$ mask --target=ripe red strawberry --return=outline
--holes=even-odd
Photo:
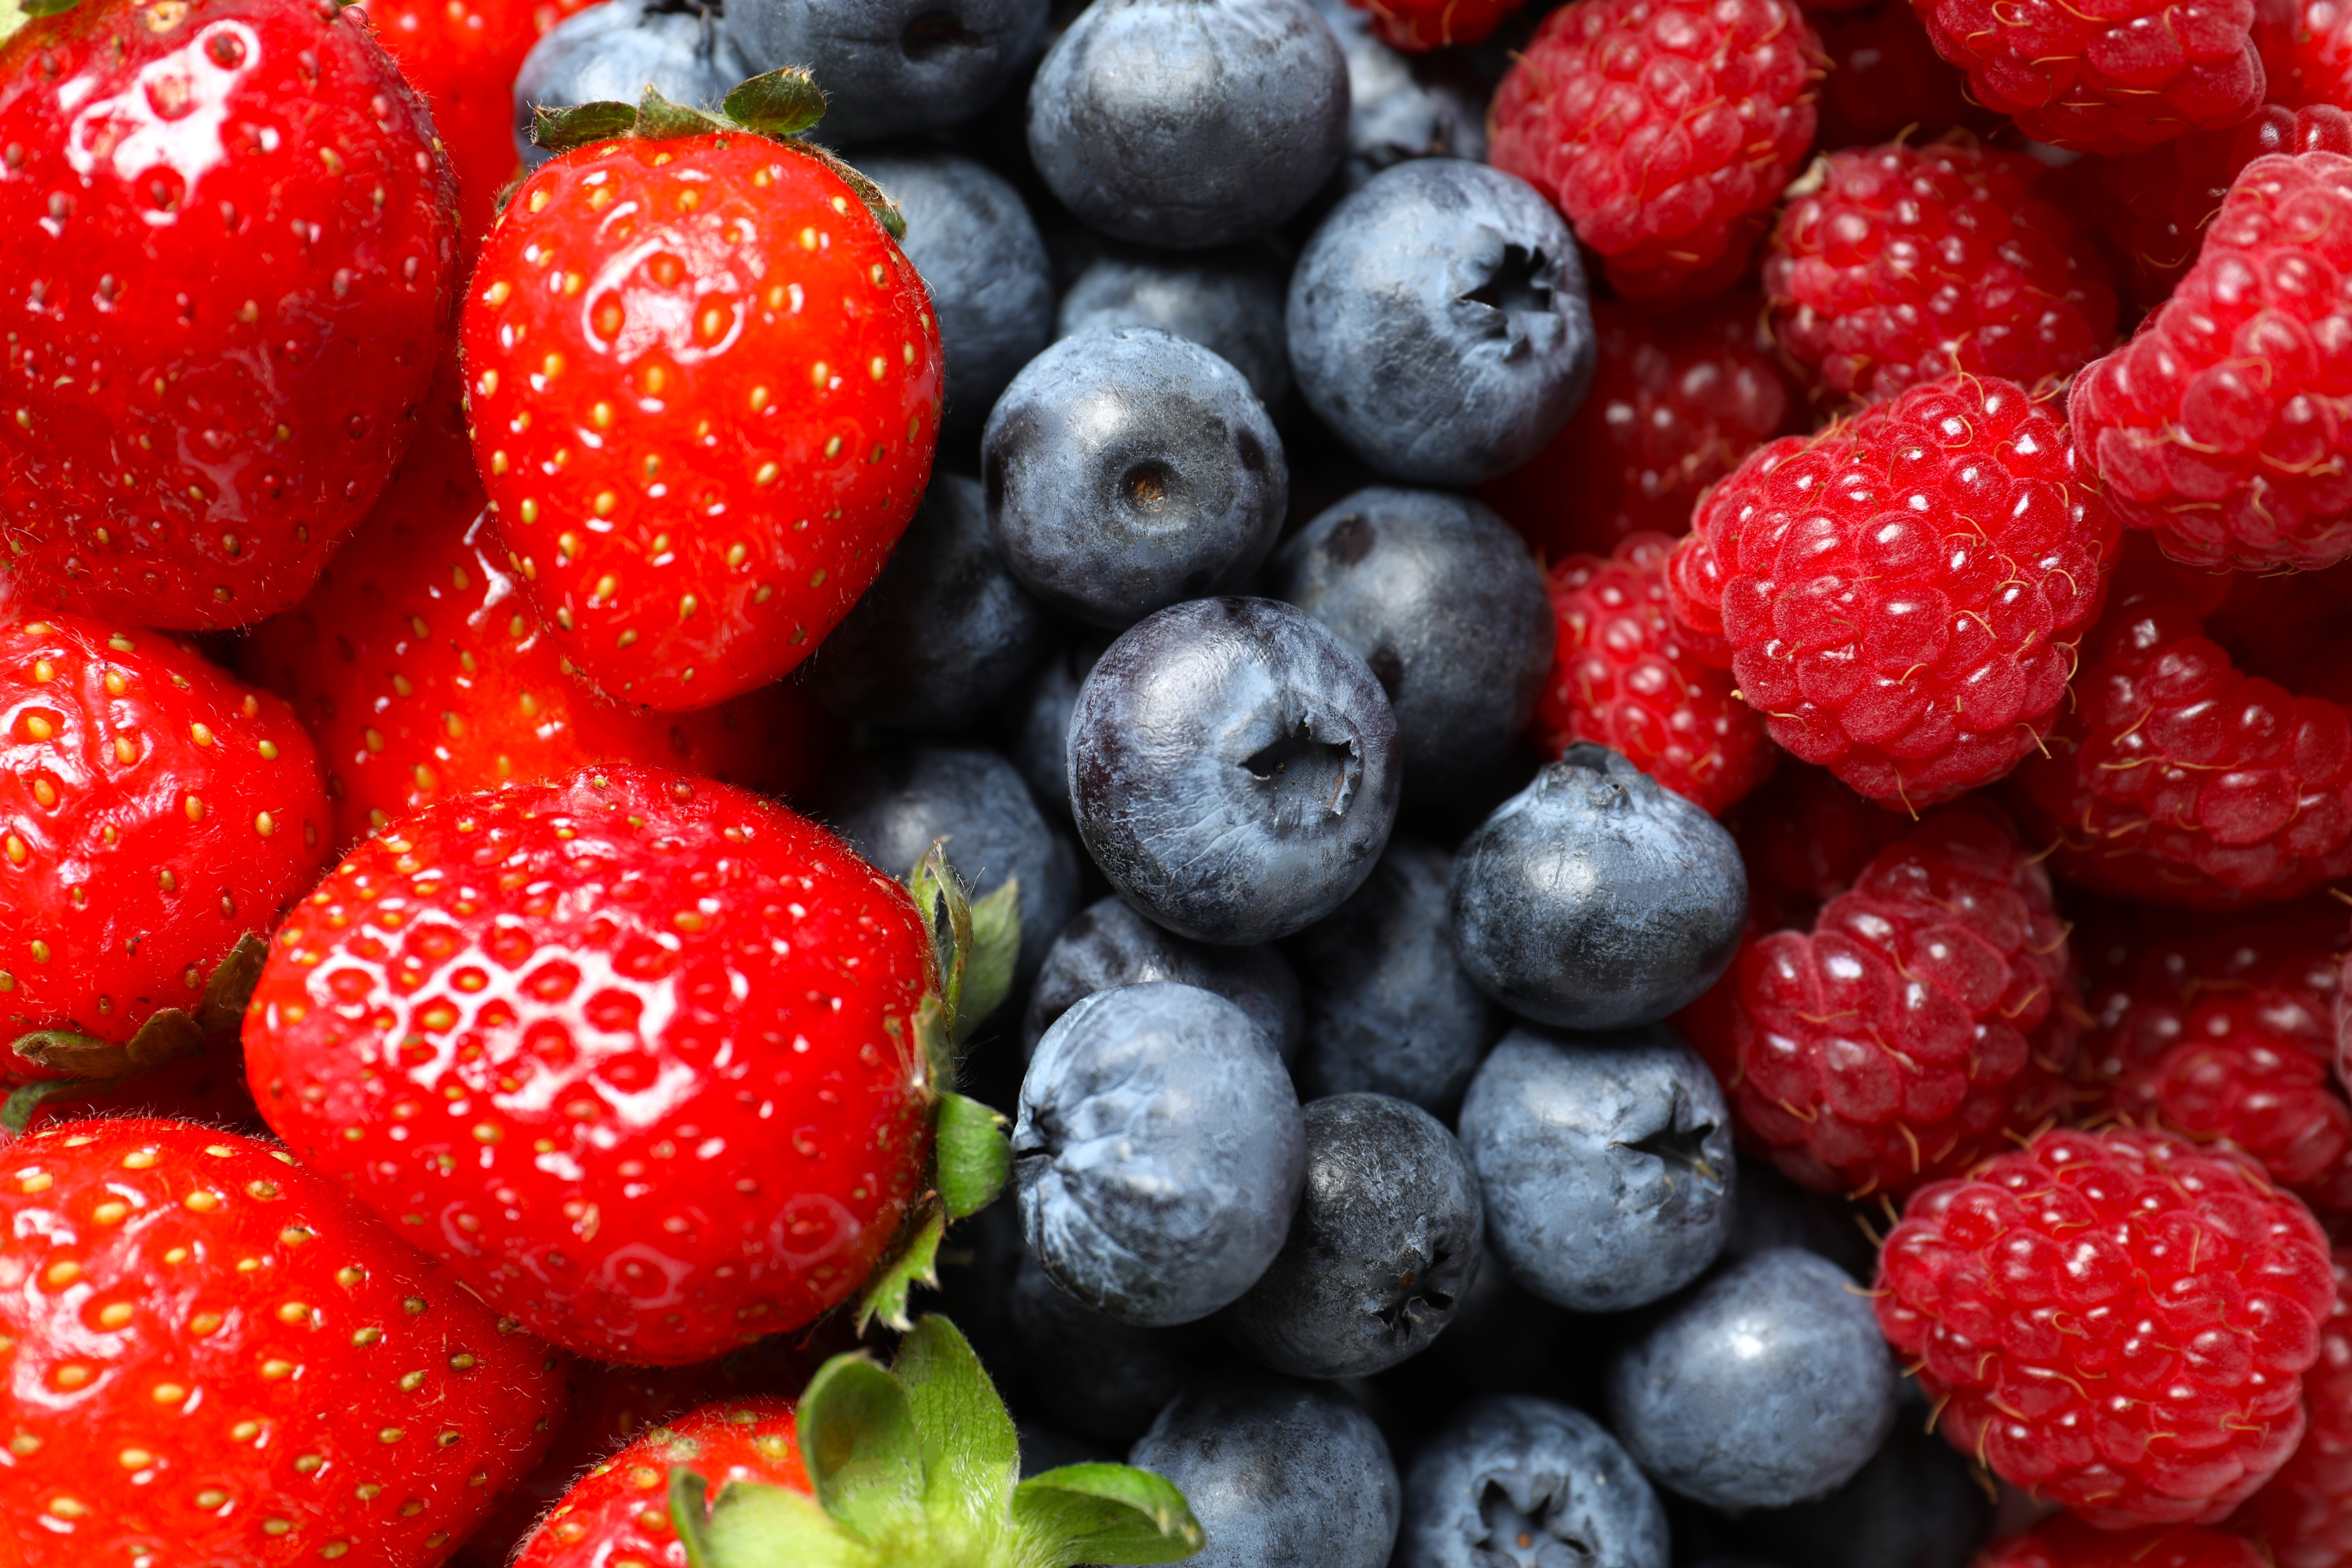
[[[570,661],[612,696],[668,711],[708,706],[774,680],[806,658],[875,579],[922,495],[936,439],[943,379],[937,329],[919,278],[836,166],[800,144],[670,111],[638,122],[638,133],[580,147],[542,165],[518,193],[487,241],[467,298],[462,335],[478,462],[498,512],[499,532]]]
[[[13,1385],[0,1477],[0,1553],[16,1568],[186,1563],[410,1568],[435,1562],[536,1458],[562,1406],[561,1358],[483,1308],[430,1260],[272,1144],[178,1121],[124,1120],[68,1122],[10,1145],[1,1186],[0,1342]]]
[[[354,850],[281,927],[247,1015],[245,1041],[257,1101],[289,1146],[457,1269],[489,1302],[559,1344],[604,1359],[657,1365],[690,1363],[812,1320],[863,1283],[921,1188],[936,1073],[915,1027],[932,970],[929,936],[908,893],[815,825],[743,790],[648,767],[617,766],[430,805]]]
[[[2117,305],[2105,262],[2069,213],[2034,195],[2043,167],[2031,159],[1961,139],[1918,146],[1906,141],[1831,153],[1816,162],[1780,214],[1762,266],[1777,342],[1830,391],[1866,402],[1889,397],[1916,384],[1952,374],[1998,377],[2030,386],[2071,374],[2105,349],[2115,335]]]
[[[1826,766],[1863,795],[1918,809],[1998,778],[2036,749],[2056,716],[2074,667],[2074,644],[2095,616],[2116,527],[2095,494],[2079,481],[2065,428],[2011,382],[1958,377],[1924,384],[1809,438],[1789,437],[1760,448],[1708,494],[1668,568],[1676,625],[1701,638],[1721,637],[1745,700],[1767,715],[1772,739],[1801,759]]]
[[[2219,1521],[2286,1460],[2305,1428],[2299,1392],[2336,1295],[2326,1238],[2304,1205],[2273,1187],[2248,1161],[2156,1132],[2055,1131],[1958,1179],[1919,1191],[1882,1249],[1876,1315],[1896,1352],[1916,1364],[1948,1441],[2003,1478],[2103,1527]]]
[[[456,404],[435,396],[414,448],[381,502],[302,604],[255,629],[238,651],[241,669],[292,703],[323,756],[334,813],[333,843],[342,847],[436,799],[501,784],[553,779],[592,761],[655,763],[780,794],[814,784],[839,728],[797,684],[779,683],[694,714],[659,714],[603,699],[569,676],[493,532]]]
[[[1891,140],[1909,129],[1912,140],[1932,140],[1960,129],[1990,136],[2003,121],[1967,98],[1964,76],[1938,56],[1922,23],[1906,0],[1884,0],[1834,15],[1817,5],[1808,6],[1830,67],[1819,91],[1817,146],[1824,150],[1866,146]]]
[[[730,1482],[755,1481],[807,1493],[811,1485],[799,1451],[793,1401],[773,1397],[730,1401],[705,1405],[647,1433],[580,1478],[512,1559],[512,1568],[616,1568],[634,1562],[648,1568],[687,1568],[688,1556],[671,1522],[667,1489],[672,1467],[688,1467],[706,1479],[714,1492]]]
[[[131,624],[195,628],[246,625],[294,603],[383,487],[410,437],[453,300],[456,244],[454,186],[425,109],[361,22],[310,0],[91,0],[65,14],[34,20],[0,46],[0,229],[12,237],[0,300],[11,320],[0,387],[0,514],[9,518],[8,571],[42,602]]]
[[[1685,310],[1659,311],[1605,299],[1593,306],[1598,365],[1590,395],[1557,437],[1528,463],[1482,488],[1478,494],[1553,561],[1578,552],[1606,554],[1626,535],[1647,531],[1675,537],[1687,530],[1697,498],[1759,443],[1794,429],[1802,406],[1762,331],[1762,302],[1744,290]]]
[[[1525,4],[1525,0],[1348,0],[1370,13],[1374,32],[1392,47],[1411,53],[1472,44],[1488,37]]]
[[[1570,220],[1580,241],[1602,257],[1610,281],[1627,298],[1696,299],[1729,288],[1744,271],[1764,215],[1775,205],[1814,138],[1813,84],[1822,66],[1818,37],[1790,0],[1724,0],[1704,6],[1679,0],[1582,0],[1548,16],[1500,85],[1491,106],[1490,163],[1535,184]]]
[[[2176,1525],[2124,1531],[2098,1530],[2071,1516],[2061,1514],[2041,1522],[2026,1533],[1994,1542],[1978,1561],[1978,1568],[2273,1568],[2243,1536],[2194,1525]]]
[[[2264,1568],[2338,1568],[2352,1561],[2352,1250],[2339,1246],[2333,1256],[2337,1306],[2321,1328],[2319,1358],[2304,1378],[2306,1432],[2292,1458],[2230,1521],[2231,1527],[2258,1541],[2268,1554]]]

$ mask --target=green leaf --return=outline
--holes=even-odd
[[[71,11],[80,0],[17,0],[17,8],[25,17],[36,17],[58,15]]]
[[[34,1081],[16,1088],[0,1104],[0,1131],[21,1136],[40,1106],[49,1100],[92,1092],[114,1086],[110,1080],[81,1079],[57,1079]]]
[[[637,124],[639,110],[628,104],[611,101],[598,101],[571,106],[551,107],[542,105],[534,107],[531,137],[534,143],[558,153],[628,134]]]
[[[675,103],[649,84],[644,90],[636,112],[634,134],[645,140],[665,140],[725,132],[730,128],[726,121],[695,107]]]
[[[892,1371],[903,1389],[921,1443],[929,1512],[935,1520],[949,1510],[959,1515],[975,1533],[984,1534],[1002,1521],[1019,1468],[1018,1440],[1010,1415],[967,1341],[947,1319],[926,1314],[904,1339]]]
[[[907,1392],[896,1377],[862,1352],[834,1357],[812,1378],[797,1409],[797,1434],[804,1463],[824,1511],[854,1534],[871,1543],[920,1528],[926,1481],[923,1447]]]
[[[1048,1471],[1020,1483],[1013,1493],[1013,1514],[1025,1536],[1053,1551],[1045,1562],[1056,1568],[1076,1564],[1145,1564],[1174,1562],[1193,1556],[1205,1543],[1205,1534],[1177,1487],[1157,1474],[1121,1465],[1085,1464]]]
[[[861,1336],[875,1317],[902,1333],[912,1327],[908,1301],[915,1285],[938,1288],[936,1267],[938,1250],[944,1235],[946,1217],[939,1203],[929,1202],[904,1226],[895,1250],[888,1254],[868,1279],[857,1304],[856,1326]]]
[[[806,68],[788,66],[746,80],[729,92],[723,102],[724,114],[741,127],[765,136],[780,138],[798,134],[819,122],[826,109],[825,98]]]
[[[671,1519],[688,1555],[689,1568],[886,1568],[877,1556],[829,1517],[812,1497],[791,1489],[738,1480],[726,1485],[706,1518],[703,1478],[681,1468],[671,1471],[669,1493]]]
[[[974,942],[971,907],[961,879],[946,858],[944,838],[935,839],[906,878],[906,885],[933,939],[936,981],[917,1017],[918,1035],[931,1056],[932,1080],[942,1088],[951,1088],[956,1079],[952,1047],[954,1026],[960,1016],[966,964]],[[937,1012],[927,1010],[936,997]]]
[[[10,1042],[14,1053],[40,1067],[80,1079],[117,1079],[151,1069],[171,1059],[201,1051],[209,1041],[233,1042],[268,954],[267,942],[250,931],[240,938],[214,971],[195,1013],[163,1007],[150,1016],[127,1041],[108,1041],[64,1029],[34,1030]]]
[[[1012,877],[994,892],[971,905],[971,947],[967,958],[956,1025],[956,1037],[961,1041],[1002,1004],[1012,989],[1021,948],[1019,878]]]
[[[988,1205],[1003,1188],[1011,1172],[1012,1152],[1004,1117],[984,1104],[959,1094],[940,1095],[935,1107],[934,1158],[935,1184],[949,1220],[961,1219]]]
[[[268,943],[261,935],[247,931],[214,970],[194,1021],[207,1037],[238,1031],[250,999],[268,958]]]

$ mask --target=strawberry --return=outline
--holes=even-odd
[[[255,629],[238,654],[244,673],[293,702],[325,761],[335,844],[344,847],[438,798],[512,783],[548,780],[595,761],[656,763],[782,794],[813,784],[839,728],[797,684],[778,683],[700,712],[668,716],[606,700],[572,679],[518,585],[505,552],[497,548],[455,399],[429,400],[416,442],[382,501],[302,604]]]
[[[7,570],[42,603],[139,625],[197,629],[249,624],[296,602],[390,479],[430,379],[456,286],[454,184],[425,109],[363,26],[320,0],[92,0],[79,8],[32,21],[0,46],[0,230],[12,237],[0,298],[11,325],[0,374],[0,515],[9,519]]]
[[[12,1388],[0,1457],[0,1557],[16,1568],[150,1568],[334,1563],[341,1568],[421,1568],[439,1556],[534,1459],[561,1408],[561,1359],[475,1302],[434,1264],[317,1176],[263,1142],[164,1120],[68,1122],[12,1144],[0,1182],[0,1350]]]
[[[635,1562],[651,1568],[688,1568],[686,1549],[670,1520],[667,1485],[673,1467],[688,1466],[718,1486],[750,1480],[806,1493],[811,1489],[797,1443],[793,1402],[769,1397],[711,1404],[653,1429],[581,1477],[541,1522],[512,1560],[512,1568],[601,1568]]]
[[[783,133],[813,124],[822,102],[803,74],[777,71],[729,95],[730,123],[648,95],[640,109],[597,103],[544,118],[544,141],[568,148],[523,184],[488,238],[465,301],[461,333],[478,461],[497,511],[498,531],[571,662],[610,694],[666,710],[701,708],[775,679],[805,658],[870,584],[909,520],[929,477],[942,394],[941,354],[927,291],[866,201],[887,205],[864,177]]]

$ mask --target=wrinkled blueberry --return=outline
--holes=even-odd
[[[1128,631],[1103,656],[1082,685],[1069,727],[1067,765],[1074,815],[1085,847],[1118,892],[1158,922],[1199,941],[1241,945],[1286,936],[1330,912],[1369,875],[1392,827],[1399,794],[1392,715],[1366,664],[1302,611],[1267,600],[1228,597],[1189,602],[1158,613]]]
[[[1014,1351],[1016,1377],[1029,1405],[1078,1436],[1123,1446],[1137,1437],[1194,1373],[1200,1334],[1193,1330],[1140,1327],[1121,1322],[1087,1309],[1055,1286],[1034,1258],[1024,1256],[1013,1284],[1010,1303],[1010,1340]]]
[[[1277,1055],[1288,1062],[1297,1047],[1303,1023],[1300,986],[1290,966],[1272,945],[1213,946],[1186,940],[1140,914],[1113,896],[1082,910],[1055,939],[1033,987],[1024,1026],[1024,1049],[1031,1051],[1047,1028],[1084,995],[1122,985],[1168,980],[1201,987],[1233,1001],[1261,1027]]]
[[[1618,1442],[1589,1416],[1556,1400],[1506,1394],[1472,1403],[1426,1439],[1404,1476],[1404,1509],[1394,1568],[1667,1568],[1669,1542],[1666,1517],[1649,1484]]]
[[[1343,0],[1312,0],[1338,37],[1347,59],[1350,93],[1348,153],[1341,176],[1350,192],[1390,166],[1411,159],[1449,157],[1477,163],[1486,159],[1485,113],[1488,90],[1474,73],[1436,56],[1408,57],[1383,42],[1374,33],[1370,12]]]
[[[832,146],[869,142],[959,123],[985,110],[1032,56],[1048,16],[1050,0],[728,0],[727,24],[744,58],[761,71],[793,65],[809,68],[828,101],[816,136]]]
[[[1066,822],[1070,816],[1066,761],[1068,725],[1079,686],[1110,640],[1108,633],[1091,631],[1069,637],[1063,647],[1045,657],[1008,702],[1009,756],[1049,816]]]
[[[1155,327],[1200,344],[1234,366],[1265,406],[1275,408],[1291,385],[1284,318],[1286,277],[1269,252],[1258,247],[1238,247],[1212,253],[1164,254],[1120,252],[1097,258],[1073,282],[1059,305],[1056,333],[1065,338],[1102,326]]]
[[[1886,1443],[1852,1479],[1824,1498],[1783,1509],[1753,1510],[1738,1521],[1743,1549],[1809,1568],[1967,1568],[1992,1530],[1996,1507],[1976,1479],[1969,1461],[1927,1426],[1930,1407],[1908,1380],[1901,1385],[1903,1409]]]
[[[513,82],[514,135],[518,154],[526,168],[535,168],[555,154],[530,139],[535,110],[603,101],[637,103],[649,85],[675,102],[715,110],[732,89],[751,74],[712,8],[675,5],[669,0],[604,0],[564,18],[538,40],[526,57]]]
[[[1040,1039],[1024,1080],[1013,1141],[1020,1213],[1030,1250],[1053,1279],[1082,1304],[1129,1324],[1160,1328],[1202,1319],[1242,1295],[1280,1251],[1303,1181],[1304,1137],[1295,1090],[1263,1032],[1236,1005],[1199,987],[1162,982],[1098,992],[1073,1005]]]
[[[1532,187],[1508,174],[1458,159],[1419,159],[1383,172],[1341,203],[1318,227],[1293,271],[1286,320],[1294,373],[1310,407],[1366,464],[1400,479],[1442,484],[1475,484],[1518,466],[1542,447],[1581,404],[1593,374],[1595,345],[1582,268],[1566,224]]]

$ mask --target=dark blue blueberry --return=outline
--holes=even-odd
[[[1374,34],[1370,12],[1343,0],[1312,0],[1338,38],[1346,56],[1350,91],[1349,148],[1342,177],[1350,192],[1391,166],[1411,159],[1447,157],[1479,163],[1486,158],[1485,108],[1488,92],[1474,73],[1440,56],[1409,57],[1384,43]]]
[[[1388,169],[1342,202],[1318,228],[1293,272],[1286,321],[1294,373],[1310,407],[1360,459],[1385,474],[1422,482],[1465,485],[1488,479],[1528,460],[1555,435],[1583,400],[1593,374],[1595,346],[1585,283],[1572,237],[1557,212],[1530,186],[1508,174],[1458,159],[1418,159]]]
[[[1766,1251],[1727,1268],[1666,1310],[1616,1353],[1605,1374],[1610,1426],[1657,1484],[1717,1509],[1778,1508],[1825,1494],[1851,1479],[1881,1447],[1895,1420],[1897,1373],[1867,1299],[1836,1266],[1807,1251],[1787,1248]]]
[[[1314,616],[1368,661],[1394,708],[1407,794],[1416,801],[1451,796],[1502,761],[1525,732],[1553,659],[1558,633],[1544,579],[1521,538],[1487,508],[1465,498],[1438,492],[1376,488],[1359,490],[1320,514],[1284,543],[1271,566],[1271,593]]]
[[[967,726],[1034,666],[1052,637],[1045,610],[1007,574],[996,555],[978,481],[936,471],[921,505],[876,582],[827,638],[807,668],[814,691],[834,710],[859,722],[904,730],[952,731]]]
[[[1296,608],[1264,599],[1197,599],[1158,613],[1128,631],[1101,657],[1081,688],[1069,726],[1067,763],[1074,814],[1085,847],[1117,891],[1155,921],[1197,941],[1239,945],[1286,936],[1329,913],[1369,876],[1392,828],[1399,795],[1392,714],[1369,668],[1324,627]]]
[[[1748,888],[1744,865],[1731,836],[1701,808],[1664,789],[1619,753],[1596,745],[1577,744],[1490,816],[1458,849],[1449,897],[1457,956],[1473,979],[1507,1007],[1540,1023],[1588,1032],[1625,1028],[1663,1019],[1696,998],[1723,973],[1735,954],[1746,917]]]
[[[1077,276],[1060,301],[1056,334],[1065,338],[1102,326],[1156,327],[1202,345],[1234,365],[1268,409],[1277,406],[1291,382],[1284,320],[1286,276],[1271,253],[1259,247],[1240,247],[1211,253],[1158,254],[1120,251],[1100,257]]]
[[[1477,1176],[1454,1136],[1430,1113],[1403,1100],[1378,1094],[1347,1094],[1313,1100],[1304,1110],[1307,1181],[1281,1255],[1222,1319],[1228,1338],[1266,1366],[1297,1376],[1328,1379],[1370,1376],[1420,1352],[1445,1329],[1481,1267],[1483,1222]]]
[[[539,39],[526,57],[514,81],[514,135],[518,154],[527,168],[534,168],[555,154],[530,140],[535,107],[564,107],[596,101],[636,103],[649,85],[675,102],[716,110],[728,92],[752,73],[727,35],[715,9],[659,0],[604,0],[566,17]]]
[[[1297,1050],[1303,1025],[1300,986],[1290,966],[1272,945],[1213,946],[1184,939],[1140,914],[1115,896],[1084,909],[1055,939],[1032,989],[1024,1026],[1024,1050],[1032,1051],[1045,1030],[1083,996],[1122,985],[1167,981],[1198,986],[1233,1001],[1260,1026],[1278,1056],[1287,1063]]]
[[[1472,1403],[1425,1440],[1405,1474],[1403,1519],[1392,1568],[1667,1568],[1669,1551],[1667,1519],[1649,1484],[1618,1442],[1588,1415],[1555,1400],[1506,1394]]]
[[[1481,1178],[1491,1245],[1522,1287],[1549,1300],[1584,1312],[1616,1312],[1658,1300],[1696,1279],[1719,1254],[1731,1219],[1734,1171],[1731,1121],[1719,1086],[1701,1058],[1672,1031],[1654,1026],[1622,1034],[1555,1039],[1522,1026],[1504,1037],[1482,1066],[1464,1101],[1459,1121],[1462,1142]]]
[[[1014,1280],[1010,1303],[1010,1340],[1014,1354],[1013,1371],[1026,1405],[1079,1436],[1121,1447],[1133,1441],[1196,1372],[1202,1334],[1196,1330],[1140,1327],[1114,1321],[1078,1303],[1055,1284],[1033,1258],[1024,1257]]]
[[[908,225],[900,247],[924,280],[932,303],[946,363],[944,432],[951,437],[976,435],[1005,385],[1054,337],[1055,299],[1050,258],[1039,232],[1018,192],[1001,175],[968,158],[944,153],[860,155],[856,165],[898,205]]]
[[[1047,604],[1090,623],[1116,630],[1165,605],[1244,582],[1272,548],[1286,508],[1287,478],[1281,440],[1241,373],[1199,344],[1150,328],[1103,328],[1057,342],[1022,370],[991,412],[981,445],[988,508],[999,552],[1014,575]]]
[[[817,137],[832,146],[870,142],[960,123],[983,111],[1032,57],[1047,18],[1050,0],[727,0],[727,26],[744,57],[759,71],[796,65],[809,68],[828,100]]]
[[[824,816],[859,853],[892,878],[905,879],[937,837],[946,839],[946,857],[978,900],[1017,876],[1022,948],[1016,972],[1024,981],[1035,973],[1053,938],[1078,907],[1078,864],[1067,837],[1048,825],[1014,768],[997,753],[975,747],[898,746],[860,753],[837,773],[826,795]]]
[[[1738,1521],[1743,1550],[1811,1568],[1967,1568],[1992,1531],[1996,1504],[1979,1484],[1969,1461],[1927,1426],[1930,1408],[1913,1383],[1903,1384],[1903,1411],[1885,1444],[1850,1480],[1820,1500],[1748,1513]]]
[[[1013,1141],[1020,1211],[1028,1247],[1053,1280],[1083,1304],[1129,1324],[1160,1328],[1200,1320],[1240,1297],[1281,1251],[1304,1176],[1304,1135],[1295,1090],[1262,1030],[1235,1005],[1200,987],[1154,982],[1097,993],[1074,1005],[1039,1041],[1023,1084]]]
[[[1129,1452],[1129,1463],[1166,1477],[1181,1489],[1207,1535],[1204,1550],[1186,1560],[1190,1568],[1386,1568],[1398,1531],[1402,1488],[1387,1445],[1371,1417],[1348,1396],[1322,1385],[1292,1382],[1254,1370],[1234,1369],[1203,1380],[1173,1400]]]
[[[1066,822],[1070,814],[1066,763],[1068,725],[1079,686],[1110,640],[1108,633],[1087,632],[1070,637],[1063,647],[1044,658],[1010,700],[1003,722],[1007,732],[1008,754],[1048,815]]]
[[[1287,945],[1306,999],[1306,1037],[1293,1073],[1308,1097],[1360,1091],[1396,1096],[1440,1115],[1451,1115],[1496,1032],[1496,1009],[1454,960],[1446,902],[1452,857],[1432,845],[1391,841],[1369,879],[1331,914],[1292,939]]]

